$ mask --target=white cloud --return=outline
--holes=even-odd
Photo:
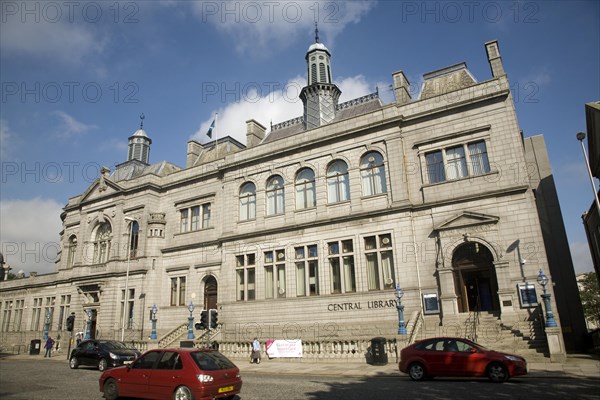
[[[102,53],[107,43],[107,39],[102,37],[93,31],[93,24],[87,23],[69,23],[67,16],[63,15],[57,22],[52,22],[46,18],[38,18],[37,23],[33,14],[22,23],[20,15],[2,15],[5,20],[1,25],[0,45],[6,54],[26,55],[42,59],[58,61],[62,64],[81,64],[84,58],[90,55]]]
[[[336,37],[345,29],[346,25],[359,22],[361,18],[373,8],[376,2],[369,0],[364,0],[347,2],[322,0],[309,2],[299,1],[255,2],[216,2],[208,1],[191,3],[195,14],[204,23],[211,23],[221,31],[233,37],[237,52],[252,56],[262,56],[267,52],[271,52],[285,47],[293,42],[291,38],[300,36],[306,38],[314,29],[315,20],[319,23],[320,42],[326,42],[328,46],[333,46]]]
[[[58,137],[67,139],[85,134],[91,130],[98,127],[95,125],[89,125],[76,120],[75,118],[68,114],[62,111],[58,110],[53,113],[58,116],[61,120],[61,124],[58,129],[59,129]]]
[[[59,233],[61,229],[60,215],[62,211],[63,205],[51,199],[36,198],[28,200],[3,200],[0,205],[0,224],[1,250],[7,263],[14,269],[10,272],[16,273],[20,270],[27,272],[35,271],[39,273],[46,273],[55,271],[54,264],[59,247]]]
[[[242,143],[246,143],[246,127],[245,120],[254,119],[265,126],[269,132],[271,122],[274,124],[303,115],[303,109],[299,94],[301,90],[306,84],[306,78],[297,76],[288,80],[286,84],[269,92],[261,93],[258,86],[239,94],[241,101],[230,104],[218,110],[217,133],[218,137],[231,136]],[[369,83],[363,75],[343,78],[336,82],[342,93],[340,103],[349,100],[371,93],[375,91],[375,84]],[[210,117],[202,122],[198,130],[192,135],[192,139],[202,142],[210,141],[206,134],[214,117]]]
[[[593,271],[593,264],[589,247],[588,243],[576,242],[570,242],[570,249],[572,256],[573,261],[574,269],[576,273],[587,272]]]
[[[10,144],[11,134],[10,129],[8,125],[8,121],[4,119],[0,119],[0,156],[3,160],[7,160],[9,158],[10,150]]]

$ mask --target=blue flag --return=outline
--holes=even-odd
[[[215,126],[215,121],[214,118],[207,132],[207,136],[212,139],[212,133]]]

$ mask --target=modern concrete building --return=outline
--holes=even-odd
[[[201,309],[217,309],[218,328],[209,334],[226,353],[243,354],[254,335],[263,339],[302,339],[306,358],[362,357],[372,337],[384,336],[392,346],[424,336],[451,334],[473,337],[486,344],[527,353],[527,339],[536,339],[535,350],[556,356],[579,347],[586,328],[579,304],[567,301],[576,282],[554,189],[550,184],[551,172],[542,137],[523,139],[497,41],[484,44],[492,76],[478,82],[463,62],[425,74],[419,97],[413,99],[404,72],[392,73],[396,100],[385,105],[376,93],[339,104],[340,89],[334,84],[331,52],[317,40],[306,52],[307,85],[302,91],[303,115],[267,128],[256,120],[247,121],[247,145],[228,137],[204,144],[188,141],[186,166],[182,168],[165,161],[153,164],[149,162],[150,137],[141,127],[129,139],[128,160],[103,174],[83,193],[70,199],[63,212],[62,248],[55,273],[0,283],[1,342],[7,346],[26,345],[48,328],[53,335],[65,329],[65,318],[74,311],[78,328],[97,336],[135,341],[138,346],[167,345],[187,338],[191,302],[196,322]],[[544,312],[536,279],[541,269],[552,279],[548,289],[559,327],[543,331]],[[397,285],[401,285],[407,335],[398,335]],[[147,340],[151,327],[149,307],[157,305],[157,341]]]

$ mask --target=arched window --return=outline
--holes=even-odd
[[[67,259],[67,263],[66,267],[67,269],[71,269],[72,268],[74,264],[76,251],[77,247],[77,236],[73,235],[69,237]]]
[[[256,218],[256,187],[254,183],[250,182],[245,182],[247,183],[243,184],[240,190],[239,197],[240,220],[248,220]]]
[[[284,213],[284,184],[283,179],[280,175],[275,175],[268,179],[267,184],[266,192],[267,198],[267,215],[271,215],[280,214]]]
[[[303,168],[297,173],[295,182],[296,202],[296,208],[301,209],[313,207],[316,205],[315,180],[315,175],[312,169],[308,168]]]
[[[110,250],[110,244],[112,236],[112,231],[111,226],[108,222],[104,222],[99,225],[96,231],[94,240],[93,245],[94,250],[93,259],[94,264],[104,263],[108,261],[108,257]]]
[[[327,170],[327,180],[328,202],[331,203],[345,201],[350,199],[349,183],[348,168],[346,163],[341,160],[336,160],[330,164]]]
[[[326,71],[325,64],[323,63],[319,63],[319,71],[320,83],[325,83],[327,82],[326,75]]]
[[[132,221],[129,227],[130,231],[129,233],[131,236],[129,240],[130,240],[129,247],[130,253],[129,257],[132,258],[136,258],[137,254],[138,245],[139,237],[139,225],[137,221]]]
[[[372,151],[365,154],[361,159],[360,165],[361,171],[363,194],[365,196],[375,195],[387,192],[386,184],[385,169],[382,155],[378,152]]]
[[[316,63],[312,63],[314,64],[311,64],[311,80],[310,84],[313,84],[317,82],[317,67]]]

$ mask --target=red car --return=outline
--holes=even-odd
[[[490,350],[467,339],[447,337],[439,337],[419,341],[401,350],[399,366],[400,371],[408,374],[412,380],[418,381],[437,376],[468,377],[487,377],[494,382],[503,382],[514,376],[527,375],[527,364],[525,359],[519,356]]]
[[[129,365],[105,371],[99,379],[99,388],[107,400],[114,400],[120,397],[132,397],[150,399],[200,400],[205,399],[232,399],[240,392],[242,385],[239,369],[228,359],[216,350],[189,348],[172,348],[170,349],[157,349],[148,351]]]

